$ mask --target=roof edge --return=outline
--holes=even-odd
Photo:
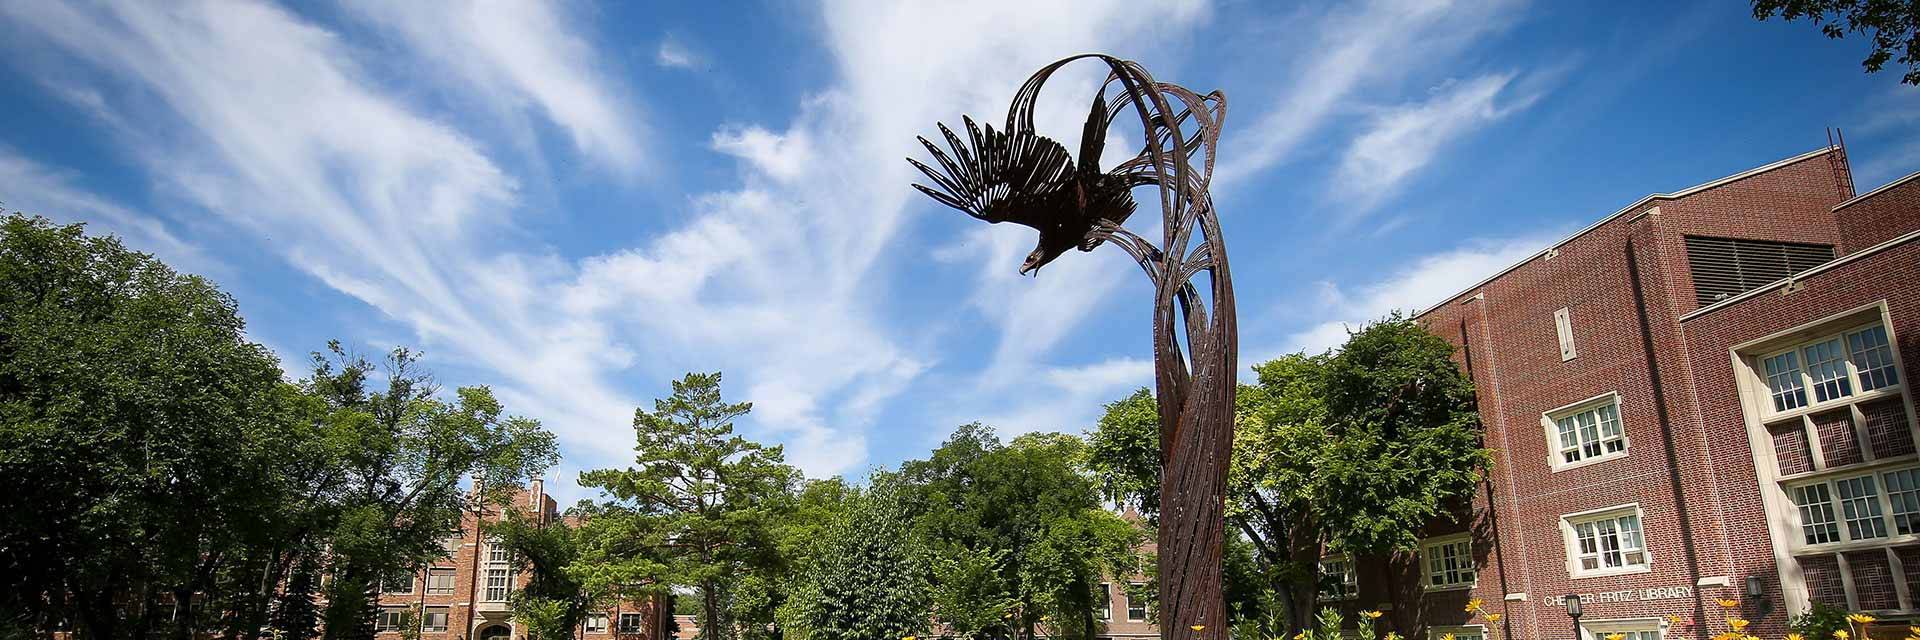
[[[1866,193],[1855,196],[1834,206],[1830,209],[1836,212],[1843,208],[1850,206],[1888,190],[1920,177],[1920,172],[1915,172],[1889,182]]]
[[[1801,162],[1837,151],[1835,147],[1823,147],[1814,150],[1693,186],[1675,192],[1649,194],[1525,258],[1415,313],[1412,317],[1417,319],[1458,299],[1475,290],[1480,288],[1559,247],[1567,244],[1608,223],[1653,201],[1676,199]]]
[[[1893,248],[1911,241],[1920,240],[1920,230],[1915,230],[1860,251],[1849,254],[1787,277],[1759,286],[1735,296],[1724,299],[1681,315],[1678,320],[1683,323],[1689,320],[1754,297],[1787,284],[1801,280]]]

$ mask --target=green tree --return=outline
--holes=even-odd
[[[336,342],[329,344],[334,360],[315,354],[313,375],[305,382],[310,393],[326,402],[326,420],[335,434],[356,444],[343,454],[337,517],[327,533],[329,582],[323,588],[328,600],[323,616],[327,638],[370,638],[376,613],[374,600],[380,579],[405,574],[444,554],[443,540],[459,530],[460,515],[484,502],[502,503],[513,492],[558,460],[553,437],[533,419],[507,415],[487,387],[459,387],[451,402],[438,397],[438,386],[418,365],[419,355],[402,347],[388,354],[384,368],[385,390],[369,389],[375,365],[348,353]],[[472,477],[478,490],[463,489],[461,482]]]
[[[654,411],[635,410],[635,465],[625,470],[605,469],[582,473],[581,485],[599,488],[616,500],[600,517],[620,520],[611,526],[647,542],[639,546],[603,541],[586,572],[605,583],[682,585],[696,589],[700,602],[699,627],[703,639],[718,640],[734,638],[738,628],[728,601],[738,580],[756,560],[763,560],[775,546],[771,538],[773,526],[787,510],[799,473],[785,463],[782,448],[764,446],[734,434],[734,421],[751,411],[751,403],[726,403],[721,396],[721,374],[690,374],[672,384],[672,396],[655,402]],[[658,554],[642,547],[664,550]]]
[[[0,220],[0,481],[10,488],[0,495],[0,627],[47,630],[64,619],[92,638],[144,637],[154,628],[178,638],[214,624],[214,616],[195,616],[192,603],[224,603],[222,577],[270,532],[254,525],[256,507],[286,498],[274,476],[287,436],[280,369],[268,350],[247,340],[234,301],[202,277],[177,273],[151,256],[130,250],[113,237],[87,237],[81,225],[57,226],[45,219],[14,214]]]
[[[924,549],[914,537],[909,517],[893,482],[884,476],[875,480],[873,488],[852,500],[850,506],[824,532],[822,548],[807,586],[802,589],[806,597],[795,600],[798,609],[796,635],[811,640],[896,640],[924,633],[931,615],[931,592]]]
[[[1250,622],[1262,635],[1291,635],[1309,625],[1321,582],[1317,560],[1331,549],[1364,556],[1414,548],[1419,530],[1432,522],[1459,516],[1488,457],[1481,447],[1471,385],[1451,358],[1453,347],[1409,319],[1395,315],[1361,328],[1338,351],[1321,355],[1292,354],[1254,367],[1259,381],[1240,389],[1235,442],[1229,471],[1227,521],[1249,549],[1246,564],[1229,563],[1228,579],[1260,583],[1228,585],[1236,622]],[[1143,390],[1109,406],[1091,438],[1095,467],[1106,487],[1151,509],[1159,481],[1146,470],[1158,469],[1157,427],[1151,395]]]
[[[1134,547],[1140,536],[1138,528],[1103,508],[1097,484],[1085,468],[1086,446],[1078,437],[1053,433],[1024,435],[1004,445],[987,426],[973,424],[962,426],[926,460],[905,463],[900,474],[911,490],[915,530],[923,532],[939,573],[935,575],[942,619],[953,623],[956,636],[1032,638],[1043,623],[1055,637],[1087,638],[1096,632],[1097,589],[1104,575],[1131,575],[1139,566]]]
[[[579,575],[569,571],[579,559],[581,531],[562,518],[544,522],[519,509],[506,508],[500,520],[483,525],[482,529],[501,546],[510,550],[512,557],[528,580],[525,586],[513,592],[509,600],[513,619],[523,625],[530,640],[566,640],[603,599],[581,582]],[[577,508],[570,515],[582,515]]]
[[[1862,64],[1868,73],[1879,72],[1889,60],[1905,65],[1908,69],[1900,81],[1905,84],[1920,85],[1920,4],[1909,0],[1753,0],[1753,13],[1757,19],[1766,20],[1777,15],[1788,21],[1805,18],[1816,24],[1827,37],[1838,39],[1850,33],[1868,35],[1872,48]]]

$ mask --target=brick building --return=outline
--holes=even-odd
[[[377,627],[379,640],[398,640],[408,612],[413,612],[422,640],[517,640],[524,637],[525,628],[509,620],[508,596],[527,584],[529,577],[522,575],[506,549],[493,546],[480,531],[479,523],[498,521],[503,515],[492,506],[483,506],[463,515],[460,531],[446,540],[448,556],[401,581],[382,585],[379,600],[381,611]],[[662,616],[658,600],[649,599],[625,602],[591,615],[575,633],[580,640],[665,640],[668,636],[667,616]],[[544,493],[542,480],[537,479],[513,497],[511,506],[535,517],[543,525],[561,520],[555,501]]]
[[[1500,638],[1570,638],[1574,631],[1563,596],[1582,595],[1584,639],[1622,632],[1631,640],[1710,637],[1725,630],[1719,598],[1734,599],[1762,638],[1784,634],[1787,616],[1820,601],[1898,621],[1920,615],[1920,427],[1908,383],[1920,358],[1920,173],[1855,197],[1843,148],[1818,150],[1670,194],[1649,195],[1418,315],[1431,329],[1460,347],[1458,358],[1475,385],[1494,464],[1463,523],[1429,531],[1418,552],[1382,559],[1328,558],[1323,568],[1345,580],[1335,597],[1350,609],[1383,608],[1382,627],[1413,637],[1485,638],[1484,621],[1462,610],[1471,597],[1502,614]]]

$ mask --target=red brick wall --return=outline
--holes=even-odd
[[[1920,178],[1920,173],[1898,181],[1887,188],[1837,210],[1841,239],[1841,248],[1844,253],[1853,253],[1920,228]]]

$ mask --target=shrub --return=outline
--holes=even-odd
[[[1801,635],[1807,640],[1834,640],[1833,631],[1849,629],[1848,613],[1846,609],[1816,602],[1807,613],[1790,616],[1789,625],[1791,630]]]

